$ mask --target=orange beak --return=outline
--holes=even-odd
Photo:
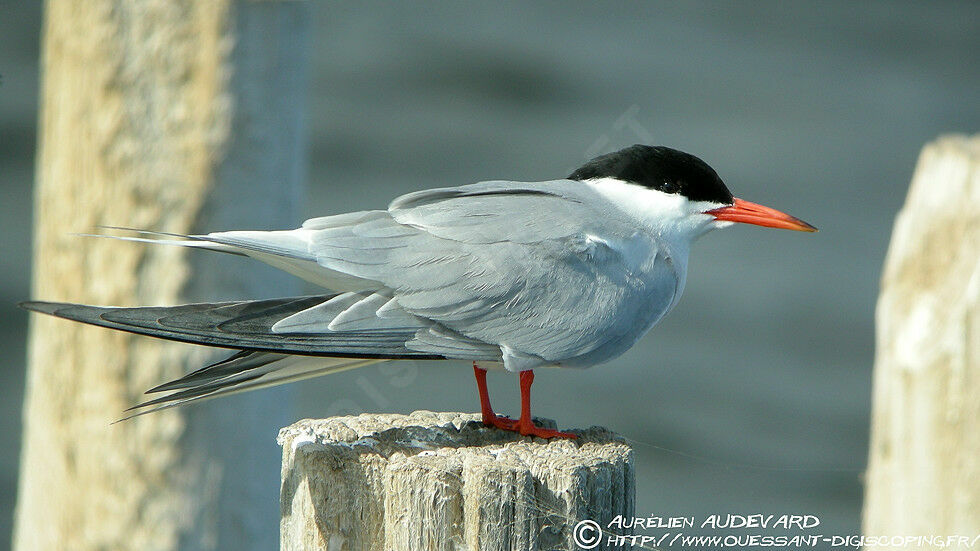
[[[810,232],[816,232],[817,228],[799,219],[771,208],[740,199],[735,197],[733,205],[707,211],[704,213],[714,216],[716,220],[751,224],[768,227]]]

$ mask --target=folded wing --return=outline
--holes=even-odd
[[[383,284],[400,309],[472,339],[499,346],[509,367],[527,368],[585,354],[622,334],[622,314],[640,306],[630,304],[630,294],[638,284],[624,266],[618,249],[590,233],[590,224],[602,219],[604,230],[630,234],[625,222],[595,213],[592,198],[582,196],[582,187],[570,181],[531,183],[493,182],[413,193],[393,201],[386,215],[311,233],[309,250],[324,268]]]
[[[444,359],[442,355],[425,353],[407,348],[406,343],[414,339],[417,332],[425,327],[361,331],[332,331],[312,333],[274,332],[272,328],[277,322],[292,315],[328,302],[338,295],[315,296],[262,300],[191,304],[165,307],[109,307],[38,301],[22,303],[23,308],[81,322],[166,339],[210,346],[257,351],[316,356],[387,359]]]
[[[161,337],[224,347],[293,354],[375,358],[432,358],[501,359],[510,368],[524,369],[580,356],[636,330],[629,320],[640,319],[639,309],[666,309],[669,305],[652,305],[636,300],[647,283],[633,275],[615,238],[635,233],[628,220],[599,206],[602,202],[579,183],[561,180],[535,183],[491,182],[412,193],[394,200],[387,211],[368,211],[310,219],[297,230],[220,232],[186,238],[197,247],[250,256],[339,293],[315,297],[198,305],[167,309],[117,309],[34,303],[33,308],[80,321]],[[669,286],[671,273],[660,279]],[[602,234],[593,226],[600,221]]]

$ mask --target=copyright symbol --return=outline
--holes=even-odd
[[[592,549],[598,546],[601,541],[601,536],[602,530],[600,525],[595,521],[586,519],[577,523],[573,529],[573,540],[575,544],[584,549]]]

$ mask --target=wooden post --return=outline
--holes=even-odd
[[[98,225],[119,225],[181,233],[228,229],[295,227],[304,175],[308,16],[302,2],[186,2],[107,0],[47,2],[43,40],[41,118],[35,206],[34,296],[41,299],[115,305],[159,305],[287,292],[293,281],[236,258],[71,235],[98,231]],[[14,541],[16,551],[111,549],[272,549],[276,543],[275,505],[278,452],[269,436],[289,418],[282,392],[265,392],[159,413],[110,426],[148,388],[213,359],[214,351],[36,316],[31,321],[24,438]]]
[[[531,438],[484,427],[476,414],[418,412],[408,415],[365,415],[301,421],[280,431],[279,442],[283,447],[281,494],[281,550],[449,550],[572,549],[575,526],[582,520],[593,520],[604,529],[617,514],[631,520],[634,510],[634,471],[631,447],[601,427],[582,431],[578,440]],[[597,549],[606,549],[607,538],[613,531],[584,530],[579,535],[587,544],[593,537],[602,537]],[[630,545],[610,546],[619,550]]]
[[[896,222],[886,262],[877,312],[877,355],[874,369],[873,420],[864,514],[864,533],[871,535],[961,535],[973,538],[980,532],[980,135],[970,137],[946,136],[924,147],[905,204]]]

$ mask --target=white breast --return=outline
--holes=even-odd
[[[616,334],[600,347],[580,357],[571,359],[561,365],[585,367],[610,360],[626,351],[676,305],[684,288],[690,246],[694,239],[712,228],[712,216],[700,214],[710,206],[690,202],[682,195],[668,194],[614,179],[596,179],[585,182],[609,205],[608,216],[628,220],[628,224],[617,224],[618,230],[610,229],[614,224],[604,225],[602,220],[596,221],[594,228],[584,241],[600,243],[618,252],[617,261],[643,284],[634,289],[625,302],[639,307],[624,310]]]

